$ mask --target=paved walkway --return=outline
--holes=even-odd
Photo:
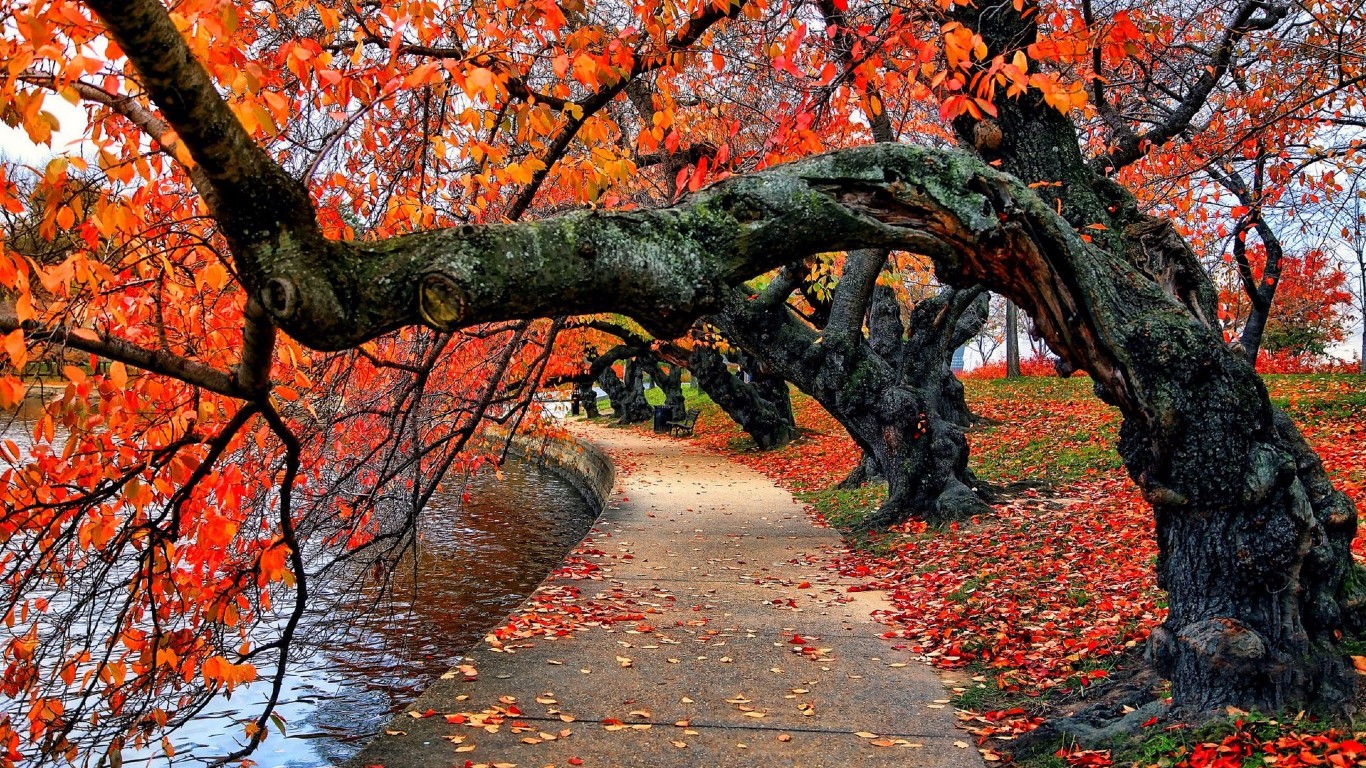
[[[938,768],[983,768],[982,759],[965,734],[954,729],[954,711],[937,673],[878,636],[886,630],[868,615],[886,604],[878,592],[847,593],[848,582],[820,568],[826,550],[841,545],[837,533],[814,526],[791,496],[755,471],[682,442],[626,430],[579,425],[575,428],[607,451],[619,465],[617,486],[600,521],[578,549],[578,558],[543,585],[523,609],[553,626],[567,608],[599,623],[565,636],[540,635],[483,643],[468,656],[465,672],[453,671],[421,697],[408,716],[400,718],[350,764],[394,768],[465,766],[671,766],[934,766]]]

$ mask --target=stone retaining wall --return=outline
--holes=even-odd
[[[551,469],[568,478],[584,495],[597,513],[601,511],[613,488],[615,481],[615,468],[611,461],[599,448],[588,441],[571,436],[560,437],[519,435],[513,435],[507,453],[521,460],[532,462]],[[505,439],[504,435],[490,434],[491,438],[501,441]]]

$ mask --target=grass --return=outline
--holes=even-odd
[[[1366,377],[1355,374],[1315,374],[1311,375],[1267,375],[1263,376],[1273,403],[1285,410],[1299,425],[1316,425],[1340,419],[1361,418],[1366,412]]]
[[[810,505],[819,512],[828,523],[836,528],[847,529],[860,522],[869,510],[879,505],[886,495],[886,486],[881,484],[870,484],[864,487],[848,489],[830,488],[822,490],[801,492],[795,494],[800,501]]]
[[[1120,419],[1117,411],[1096,399],[1089,378],[1077,377],[1069,379],[1034,378],[981,380],[969,379],[964,382],[968,402],[976,414],[990,420],[985,426],[974,427],[969,433],[973,468],[986,482],[1005,483],[1027,480],[1056,488],[1119,470],[1123,466],[1114,449]]]

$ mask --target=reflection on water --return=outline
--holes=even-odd
[[[503,467],[501,480],[488,471],[470,478],[466,504],[457,490],[433,498],[422,519],[422,544],[413,571],[394,596],[364,620],[344,629],[328,625],[326,616],[309,616],[302,635],[327,636],[324,644],[294,666],[276,711],[288,725],[286,738],[274,732],[252,757],[260,767],[310,768],[338,764],[358,752],[362,745],[526,597],[588,529],[594,512],[573,484],[547,469],[511,461]],[[175,735],[176,765],[224,754],[237,748],[243,721],[255,717],[269,692],[265,683],[238,689],[232,697],[221,699]],[[25,414],[14,420],[13,414],[0,414],[0,437],[19,441],[33,429]]]
[[[274,766],[310,767],[338,764],[358,752],[362,745],[528,595],[586,532],[593,514],[577,489],[564,478],[534,465],[510,462],[503,467],[501,481],[488,471],[470,479],[468,503],[462,504],[456,492],[432,498],[422,522],[423,546],[416,560],[417,594],[403,588],[374,614],[342,635],[330,636],[326,645],[300,664],[288,682],[278,711],[288,724],[288,738],[281,739],[274,733],[253,757],[262,768]],[[242,731],[236,719],[256,713],[268,692],[262,684],[241,692],[214,712],[207,712],[177,735],[177,752],[216,756],[231,750]]]

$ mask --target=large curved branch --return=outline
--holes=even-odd
[[[1119,259],[1083,242],[1070,225],[1021,182],[959,153],[886,144],[834,152],[724,181],[670,208],[627,213],[579,212],[541,221],[432,231],[375,242],[333,242],[322,238],[309,197],[241,128],[157,0],[88,0],[141,73],[145,88],[215,185],[211,202],[249,290],[282,330],[320,350],[348,348],[395,328],[422,322],[444,330],[500,319],[619,312],[641,319],[655,336],[676,337],[698,316],[716,308],[726,286],[810,254],[865,247],[912,250],[932,258],[947,282],[977,281],[1017,298],[1075,367],[1086,367],[1117,401],[1129,389],[1117,351],[1135,312],[1181,309],[1155,286]],[[1118,280],[1134,284],[1122,303],[1105,294]],[[683,39],[704,25],[691,23]]]
[[[1120,399],[1128,386],[1115,355],[1123,325],[1145,310],[1182,311],[1159,288],[1120,259],[1082,241],[1073,228],[1023,183],[959,152],[883,144],[838,151],[726,180],[668,208],[620,213],[577,212],[541,221],[432,231],[373,243],[330,243],[315,253],[297,247],[293,258],[260,264],[270,282],[261,302],[281,326],[304,344],[323,349],[343,349],[395,328],[421,322],[446,330],[501,319],[616,312],[633,316],[658,338],[675,337],[697,317],[715,310],[727,286],[814,253],[863,248],[897,248],[932,257],[945,281],[964,285],[976,281],[1013,297],[1034,316],[1056,350],[1073,350],[1071,364],[1088,369]],[[1105,293],[1118,280],[1135,286],[1122,303]]]
[[[943,279],[964,285],[976,281],[1017,298],[1051,335],[1054,348],[1078,350],[1089,359],[1072,361],[1121,393],[1126,387],[1119,362],[1108,358],[1117,329],[1109,326],[1147,308],[1181,311],[1160,289],[1118,258],[1082,241],[1073,228],[1021,182],[958,152],[885,144],[834,152],[724,181],[670,208],[626,213],[581,212],[539,222],[426,233],[379,244],[346,245],[354,282],[342,287],[355,297],[337,304],[359,309],[344,318],[295,316],[285,327],[306,343],[335,348],[420,319],[446,329],[502,318],[561,313],[621,312],[658,327],[651,331],[665,338],[696,316],[717,307],[724,286],[810,254],[853,248],[902,248],[934,258]],[[1117,279],[1133,284],[1143,300],[1117,307],[1111,296],[1091,295]],[[659,307],[671,307],[663,323],[657,322]]]
[[[918,157],[915,174],[930,177],[917,182],[943,186],[932,177],[954,165],[947,157],[891,146],[822,156],[759,174],[732,178],[670,208],[624,213],[582,211],[533,222],[435,230],[377,242],[332,243],[322,252],[275,262],[262,302],[280,326],[303,343],[322,349],[344,349],[388,330],[421,322],[445,329],[500,319],[617,312],[633,316],[658,338],[675,338],[697,317],[716,307],[721,288],[791,261],[791,257],[864,245],[898,246],[924,252],[945,247],[934,238],[914,230],[881,226],[834,198],[829,189],[867,186],[848,174],[880,174],[883,156]]]

